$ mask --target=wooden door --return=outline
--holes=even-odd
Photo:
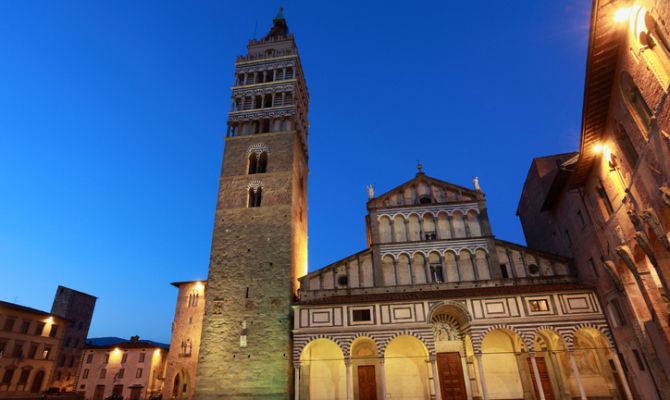
[[[114,385],[113,387],[112,396],[122,396],[123,390],[123,385]]]
[[[42,384],[44,379],[45,373],[44,371],[40,370],[35,375],[33,379],[33,381],[30,392],[35,393],[39,393],[41,390]]]
[[[105,385],[97,385],[95,388],[94,394],[93,396],[93,400],[103,400],[104,394]]]
[[[377,395],[376,384],[375,367],[372,365],[363,365],[358,367],[358,376],[359,400],[377,400],[376,393]]]
[[[141,392],[142,388],[138,387],[132,387],[131,389],[130,396],[130,400],[140,400]]]
[[[554,398],[549,376],[544,357],[535,357],[536,362],[544,394],[545,400],[554,400]],[[530,358],[527,359],[528,363],[532,382],[536,399],[540,399],[536,381]]]
[[[438,376],[440,384],[442,399],[459,400],[467,400],[467,394],[464,379],[462,364],[460,354],[457,352],[453,352],[449,353],[438,353],[437,358]]]

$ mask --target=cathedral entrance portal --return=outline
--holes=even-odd
[[[438,374],[442,396],[444,399],[463,400],[467,400],[467,393],[466,391],[460,354],[457,352],[451,352],[447,353],[437,353],[437,362]]]
[[[376,400],[377,396],[375,368],[373,365],[362,365],[358,367],[358,381],[359,400]]]

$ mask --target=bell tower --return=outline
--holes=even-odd
[[[298,285],[297,278],[307,273],[307,240],[308,108],[309,98],[294,37],[290,34],[281,7],[269,32],[264,38],[249,40],[247,55],[237,57],[216,211],[206,292],[206,300],[194,398],[199,400],[220,399],[287,399],[292,389],[291,342],[291,311]]]

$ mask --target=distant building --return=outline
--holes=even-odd
[[[81,356],[88,333],[96,301],[96,297],[58,285],[52,308],[50,313],[68,319],[68,324],[64,326],[63,339],[60,343],[56,368],[52,377],[50,387],[59,389],[61,391],[74,391],[75,377],[81,360]]]
[[[581,282],[594,286],[608,318],[634,398],[643,399],[670,399],[670,393],[670,209],[670,71],[670,7],[667,0],[611,1],[595,0],[593,4],[586,71],[581,137],[578,152],[541,157],[533,160],[525,183],[518,210],[529,246],[573,258]]]
[[[163,390],[163,399],[191,399],[194,393],[203,317],[205,306],[205,282],[198,281],[171,283],[179,289],[171,336],[170,351],[167,357],[167,365],[165,377],[165,384]]]
[[[84,349],[82,361],[77,375],[76,386],[76,392],[83,396],[86,400],[101,400],[113,395],[121,396],[128,400],[141,400],[160,395],[162,391],[168,350],[168,346],[148,341],[139,341],[139,336],[134,336],[128,341],[99,345],[87,344]]]
[[[53,373],[66,326],[70,321],[58,316],[42,311],[7,302],[0,301],[0,398],[27,397],[41,393],[48,388],[49,381]]]

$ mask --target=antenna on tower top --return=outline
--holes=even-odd
[[[258,19],[255,23],[253,35],[253,38],[256,39],[256,33],[257,31]]]

